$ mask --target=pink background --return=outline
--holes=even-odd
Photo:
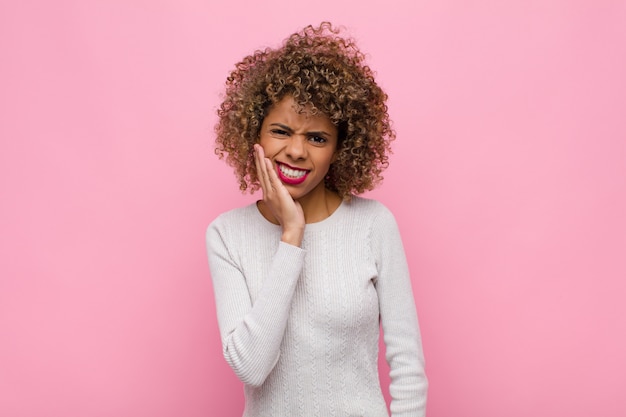
[[[212,154],[214,114],[225,77],[236,61],[257,47],[274,46],[299,27],[327,19],[343,25],[356,37],[387,92],[398,137],[384,186],[370,194],[392,208],[401,227],[412,272],[431,386],[428,410],[429,417],[625,416],[626,324],[626,1],[571,0],[475,1],[458,0],[377,2],[322,0],[313,3],[217,1],[21,1],[0,3],[0,415],[9,417],[186,416],[239,416],[242,409],[242,387],[222,358],[204,244],[205,227],[219,212],[251,202],[255,197],[239,195],[233,173]]]

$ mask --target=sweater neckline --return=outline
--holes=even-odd
[[[346,206],[350,203],[345,200],[342,200],[339,206],[326,218],[320,221],[312,223],[307,223],[305,226],[305,234],[309,231],[313,231],[320,230],[324,228],[328,227],[340,220],[342,213],[346,208]],[[257,205],[257,202],[253,202],[252,205],[253,210],[260,221],[269,226],[273,228],[279,229],[281,226],[273,223],[266,219],[260,211]]]

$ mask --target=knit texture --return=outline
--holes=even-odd
[[[306,225],[301,248],[280,242],[281,227],[266,221],[254,204],[226,212],[213,221],[207,231],[207,248],[225,359],[245,385],[245,417],[382,417],[388,414],[380,386],[377,370],[379,319],[382,324],[391,379],[392,417],[424,416],[428,383],[424,371],[424,361],[417,318],[406,259],[396,221],[390,211],[377,201],[353,196],[350,202],[343,202],[326,220]]]

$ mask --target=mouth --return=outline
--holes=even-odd
[[[277,169],[277,173],[282,182],[293,185],[301,184],[306,178],[310,170],[306,170],[293,167],[287,165],[276,161]]]

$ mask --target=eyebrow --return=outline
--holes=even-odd
[[[306,135],[310,136],[314,135],[325,136],[330,137],[331,136],[328,132],[322,131],[310,131],[305,133]],[[279,127],[284,130],[290,133],[294,133],[293,129],[288,126],[284,125],[280,123],[271,123],[270,126],[274,126]]]

